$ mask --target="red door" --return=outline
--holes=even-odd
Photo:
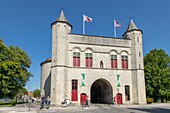
[[[80,97],[80,100],[81,104],[85,104],[86,100],[86,94],[84,93],[82,93]]]
[[[122,95],[123,94],[119,93],[117,95],[117,104],[122,104]]]
[[[76,80],[72,80],[72,101],[77,101],[77,100],[78,94],[77,96],[78,92],[78,81]]]

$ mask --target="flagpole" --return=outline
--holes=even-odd
[[[116,38],[116,31],[115,22],[115,18],[114,21],[114,34]]]
[[[84,17],[84,13],[83,15],[83,36],[85,33],[85,24]]]

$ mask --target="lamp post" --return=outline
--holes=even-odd
[[[30,102],[28,101],[29,106],[28,107],[28,111],[30,111]]]
[[[29,94],[29,82],[28,85],[28,97],[27,95],[28,103],[28,111],[30,111],[30,107]]]

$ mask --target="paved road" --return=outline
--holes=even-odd
[[[160,104],[142,105],[115,105],[117,106],[112,105],[100,104],[96,104],[89,108],[85,108],[83,110],[81,106],[67,107],[59,107],[61,106],[55,107],[50,107],[50,109],[45,109],[39,110],[39,108],[38,107],[31,104],[30,106],[31,106],[30,111],[28,111],[28,104],[19,105],[15,106],[17,107],[4,108],[0,108],[0,113],[170,113],[170,104]]]
[[[127,106],[126,107],[126,108],[131,110],[140,111],[143,113],[170,113],[170,104],[152,104],[148,105],[133,105],[129,106],[131,105]]]
[[[71,109],[67,109],[61,110],[63,109],[53,110],[42,110],[37,113],[51,113],[49,112],[54,113],[170,113],[170,104],[163,104],[157,105],[159,104],[147,105],[131,105],[127,106],[121,105],[121,106],[105,105],[101,104],[97,104],[95,105],[93,106],[95,107],[87,108],[83,109],[83,110],[79,108],[80,109],[75,109],[69,110]]]

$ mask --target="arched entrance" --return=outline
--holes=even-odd
[[[122,94],[121,93],[117,93],[117,104],[122,104]]]
[[[81,105],[84,104],[85,104],[86,100],[86,94],[84,93],[83,92],[80,96],[80,101]]]
[[[112,87],[108,81],[104,79],[99,79],[97,80],[92,84],[91,89],[91,94],[90,99],[91,97],[91,103],[107,103],[105,104],[113,103],[113,91]]]

